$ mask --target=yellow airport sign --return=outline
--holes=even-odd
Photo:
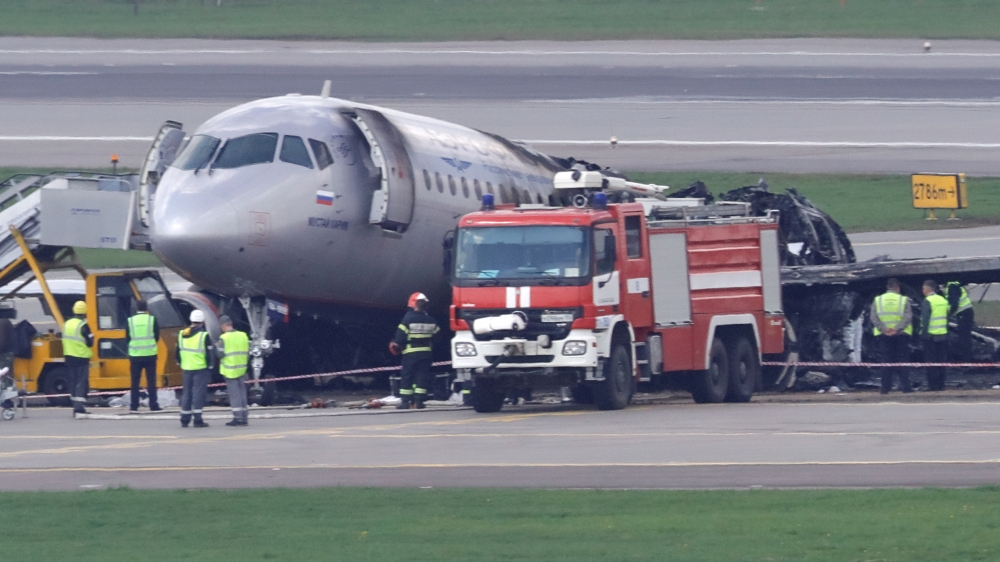
[[[911,181],[913,207],[917,209],[960,209],[968,207],[965,173],[961,174],[912,174]]]

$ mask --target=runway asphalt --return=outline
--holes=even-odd
[[[829,40],[801,39],[718,42],[678,41],[391,44],[249,41],[0,38],[0,165],[91,166],[104,164],[114,152],[128,165],[137,166],[156,128],[166,119],[180,120],[191,130],[213,114],[250,99],[293,92],[317,94],[324,79],[333,80],[332,96],[422,113],[528,141],[545,152],[579,157],[627,170],[686,169],[776,172],[867,172],[962,171],[971,174],[1000,174],[1000,144],[994,136],[1000,122],[996,85],[1000,79],[1000,45],[990,42],[940,41],[926,54],[916,40]],[[620,146],[612,151],[608,139],[618,137]]]
[[[249,428],[229,428],[212,419],[210,429],[182,429],[176,420],[72,420],[67,409],[34,409],[28,417],[0,423],[0,490],[74,490],[120,486],[148,488],[351,486],[435,486],[581,488],[690,488],[928,486],[996,485],[1000,479],[1000,462],[995,449],[1000,411],[995,402],[940,402],[902,403],[847,403],[641,406],[611,413],[573,407],[523,407],[493,415],[479,415],[468,410],[389,413],[291,419],[252,419]]]

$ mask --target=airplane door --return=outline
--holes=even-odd
[[[381,171],[380,188],[373,193],[369,222],[386,230],[404,232],[412,220],[415,188],[412,165],[405,147],[402,134],[384,115],[376,111],[358,108],[346,114],[356,123],[368,142],[371,152],[371,160]]]
[[[157,184],[163,173],[174,160],[182,147],[185,135],[182,124],[174,121],[166,121],[158,131],[144,161],[140,173],[139,182],[139,198],[138,207],[140,220],[144,226],[150,227],[149,217]]]

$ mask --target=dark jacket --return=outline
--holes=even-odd
[[[211,335],[205,338],[206,352],[206,359],[207,367],[210,371],[215,368],[217,355],[215,346],[211,340]],[[187,338],[205,330],[203,326],[192,326],[187,328],[180,333],[180,338]],[[175,358],[179,366],[181,362],[180,347],[179,344],[175,349]]]
[[[410,334],[426,335],[428,334],[432,336],[440,332],[435,319],[425,312],[421,312],[411,309],[403,317],[392,341],[399,346],[401,353],[405,351],[410,340]],[[419,338],[416,340],[421,347],[425,341],[428,347],[432,345],[431,338]]]

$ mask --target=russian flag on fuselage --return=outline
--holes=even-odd
[[[318,190],[316,193],[316,203],[323,205],[332,206],[333,201],[334,197],[334,192]]]

